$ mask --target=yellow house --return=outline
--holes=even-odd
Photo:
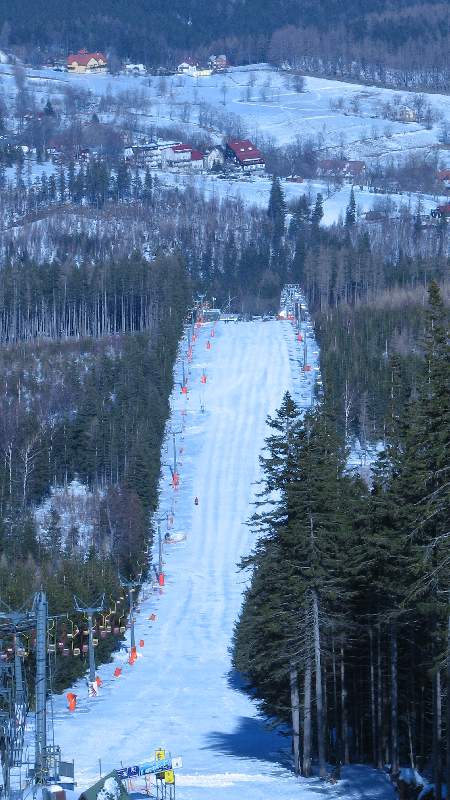
[[[107,71],[107,59],[105,55],[99,52],[91,53],[84,49],[82,49],[76,54],[72,54],[67,57],[67,68],[69,72],[78,74],[87,73],[103,73]]]

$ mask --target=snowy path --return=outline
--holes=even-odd
[[[186,543],[165,546],[166,585],[163,593],[153,592],[140,606],[136,638],[146,640],[136,665],[125,664],[122,677],[114,680],[112,673],[117,661],[98,670],[105,683],[98,698],[88,701],[85,687],[81,682],[74,688],[80,700],[76,713],[68,713],[64,696],[55,698],[55,737],[65,757],[74,757],[79,788],[83,788],[97,780],[100,757],[103,771],[152,759],[154,750],[160,745],[183,757],[184,767],[177,774],[177,797],[188,800],[214,800],[243,797],[253,800],[278,796],[282,800],[313,795],[372,800],[386,800],[391,797],[385,778],[362,768],[353,768],[339,787],[324,786],[315,780],[298,784],[285,766],[289,755],[289,741],[278,733],[266,731],[254,704],[239,689],[230,671],[229,644],[241,601],[244,578],[236,569],[237,562],[252,547],[252,536],[245,523],[251,513],[251,503],[259,469],[258,459],[266,433],[265,418],[276,410],[287,388],[308,402],[314,373],[299,378],[300,347],[288,322],[218,323],[209,349],[205,349],[211,326],[203,327],[195,344],[187,399],[176,386],[172,400],[174,429],[186,420],[185,434],[177,443],[180,460],[181,487],[175,493],[170,487],[167,473],[162,480],[161,511],[168,510],[174,498],[175,531],[187,533]],[[199,382],[203,370],[207,376],[206,386]],[[309,336],[309,353],[314,352],[314,340]],[[162,457],[169,462],[172,448]],[[153,623],[148,618],[152,612],[158,616]]]

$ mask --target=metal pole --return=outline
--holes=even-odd
[[[133,604],[133,596],[134,586],[129,585],[128,589],[129,593],[129,604],[130,626],[130,634],[131,648],[135,648],[136,644],[135,643],[135,631],[134,627]]]
[[[88,610],[87,614],[88,618],[89,647],[89,678],[91,683],[95,681],[95,658],[93,642],[93,615],[92,610]]]
[[[177,472],[177,464],[176,445],[176,441],[175,432],[172,433],[173,439],[173,449],[174,469],[174,474],[178,473]]]
[[[162,539],[160,526],[160,522],[158,520],[158,535],[159,557],[159,561],[158,574],[161,575],[163,571],[163,564]]]
[[[36,610],[36,700],[35,723],[35,777],[36,783],[41,784],[45,782],[46,764],[47,730],[46,719],[47,685],[47,635],[48,605],[45,593],[41,591],[36,594],[35,600]]]

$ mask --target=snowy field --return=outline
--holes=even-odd
[[[246,206],[268,207],[271,185],[272,181],[270,177],[254,176],[239,180],[223,179],[210,174],[198,175],[191,175],[157,172],[157,177],[161,184],[168,187],[176,186],[181,189],[192,187],[198,190],[208,199],[222,199],[231,198],[240,199]],[[287,203],[297,201],[302,195],[306,195],[310,203],[314,204],[317,194],[323,194],[323,214],[322,225],[329,226],[345,218],[345,212],[350,200],[351,187],[348,183],[338,188],[320,180],[309,180],[302,183],[294,183],[282,179],[281,184]],[[370,192],[368,188],[353,187],[358,214],[363,214],[372,209],[374,204],[390,199],[398,208],[405,206],[414,214],[420,203],[421,213],[428,214],[441,202],[447,202],[447,198],[419,193],[387,194]]]
[[[303,93],[294,92],[288,75],[265,65],[232,68],[225,74],[199,78],[182,75],[174,75],[163,79],[150,76],[70,75],[49,70],[29,70],[30,85],[37,96],[37,107],[44,106],[49,96],[56,108],[64,109],[66,87],[86,90],[85,110],[75,114],[77,120],[97,112],[100,118],[120,126],[124,119],[135,124],[136,134],[144,135],[156,127],[174,127],[183,131],[187,142],[194,131],[204,131],[216,143],[222,142],[227,123],[239,124],[242,133],[258,141],[269,140],[278,145],[288,145],[300,139],[313,138],[322,157],[336,157],[344,153],[348,158],[382,162],[391,157],[400,160],[408,154],[420,153],[431,158],[439,145],[441,122],[435,121],[429,131],[423,124],[390,121],[382,118],[382,109],[387,102],[394,106],[396,98],[412,105],[412,94],[385,89],[307,77]],[[267,206],[270,188],[270,177],[247,177],[221,180],[210,174],[186,175],[166,172],[159,175],[162,183],[184,187],[194,185],[208,197],[240,197],[245,205]],[[324,181],[314,180],[299,184],[282,182],[287,200],[293,200],[306,193],[313,203],[318,192],[324,196],[324,225],[333,224],[343,217],[349,200],[350,186],[336,188]],[[446,198],[412,193],[408,195],[389,195],[398,207],[405,205],[414,211],[420,202],[422,213],[427,213]],[[358,212],[363,213],[371,209],[376,201],[386,197],[355,187]],[[432,108],[450,123],[450,97],[442,95],[425,95]],[[15,91],[11,67],[0,65],[0,88],[13,103]],[[45,172],[49,176],[54,170],[53,164],[33,165],[24,169],[26,183]],[[122,98],[114,113],[100,109],[108,105],[108,98]],[[450,150],[439,147],[441,166],[450,165]],[[205,108],[209,109],[209,123],[202,120]]]
[[[74,714],[67,711],[65,696],[54,697],[55,738],[67,758],[74,758],[79,791],[98,779],[100,758],[103,774],[116,766],[137,764],[150,759],[160,745],[183,759],[183,768],[177,772],[177,797],[181,800],[259,800],[275,797],[285,800],[325,797],[359,800],[394,800],[387,777],[368,768],[355,766],[344,771],[344,779],[335,787],[315,779],[297,781],[288,768],[291,741],[280,731],[268,731],[255,705],[240,689],[239,678],[231,670],[229,648],[234,624],[240,608],[246,578],[237,569],[237,562],[253,547],[254,539],[246,525],[260,472],[258,459],[268,430],[264,419],[279,407],[283,394],[288,388],[303,406],[309,406],[317,370],[318,353],[312,328],[304,323],[311,373],[301,373],[303,343],[298,342],[289,322],[255,321],[203,326],[197,333],[192,363],[189,368],[187,397],[180,392],[183,361],[187,370],[187,341],[183,342],[176,370],[177,383],[172,398],[172,429],[179,431],[177,446],[181,484],[177,492],[172,489],[167,465],[161,482],[160,512],[175,511],[172,532],[186,535],[186,542],[164,545],[166,583],[162,592],[148,585],[139,609],[136,638],[146,641],[134,666],[127,665],[125,653],[98,671],[104,683],[97,698],[88,699],[86,685],[81,681],[73,688],[80,702]],[[162,461],[172,460],[171,435]],[[122,676],[116,680],[112,673],[117,665],[123,666]]]
[[[138,129],[144,130],[155,124],[185,126],[186,134],[199,127],[199,110],[205,104],[224,115],[232,115],[240,119],[246,134],[253,138],[270,137],[275,144],[284,145],[294,142],[297,137],[320,139],[324,155],[336,156],[343,147],[350,158],[383,158],[392,155],[399,157],[408,152],[430,152],[438,145],[440,125],[436,120],[429,131],[423,123],[390,121],[382,117],[382,108],[385,103],[395,104],[396,97],[406,103],[412,103],[411,93],[309,77],[305,79],[305,92],[299,93],[292,88],[289,75],[266,65],[231,68],[227,73],[198,78],[182,75],[171,76],[164,79],[148,76],[70,75],[49,70],[29,70],[30,83],[44,104],[49,96],[54,98],[63,97],[65,86],[83,88],[92,92],[92,111],[96,108],[101,97],[121,94],[136,95],[133,112]],[[433,110],[441,115],[444,120],[450,121],[450,96],[429,93],[426,97]],[[1,86],[7,95],[14,97],[14,84],[10,66],[0,65]],[[213,125],[207,131],[218,141],[224,131]],[[335,108],[340,98],[343,108]],[[441,156],[448,161],[446,150]]]

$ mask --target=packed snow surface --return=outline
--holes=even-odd
[[[162,592],[149,584],[144,590],[136,625],[139,659],[129,667],[125,653],[97,671],[104,682],[97,698],[88,699],[86,683],[79,681],[74,688],[79,700],[76,712],[69,713],[64,696],[54,697],[55,737],[65,757],[74,758],[79,791],[97,781],[100,758],[103,775],[113,768],[137,764],[153,759],[155,749],[162,747],[183,758],[183,768],[177,771],[177,797],[181,800],[259,799],[276,797],[282,800],[320,796],[373,800],[390,800],[394,797],[386,776],[364,767],[352,767],[344,772],[344,780],[334,787],[315,779],[297,781],[289,769],[290,740],[281,730],[268,730],[254,702],[242,692],[240,678],[232,672],[229,647],[247,578],[236,567],[242,556],[250,551],[255,540],[247,525],[260,473],[259,458],[268,430],[265,418],[279,407],[285,390],[290,390],[303,406],[308,406],[317,373],[317,349],[312,328],[304,324],[311,372],[302,373],[303,347],[289,322],[264,321],[219,323],[198,328],[188,378],[188,395],[181,394],[182,359],[187,373],[186,340],[182,344],[172,401],[172,431],[185,431],[176,438],[180,487],[175,491],[171,488],[169,468],[165,465],[161,483],[160,512],[174,511],[173,531],[186,533],[187,540],[164,546],[166,582]],[[169,433],[162,461],[172,462],[172,437]],[[120,663],[124,669],[120,678],[113,678],[113,671]]]

